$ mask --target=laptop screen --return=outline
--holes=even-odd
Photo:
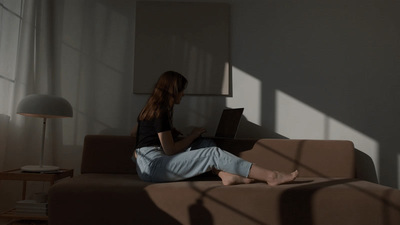
[[[215,137],[228,138],[235,138],[240,120],[244,110],[244,108],[239,108],[235,109],[224,109],[221,116],[216,132]]]

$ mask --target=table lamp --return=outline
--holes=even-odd
[[[38,172],[55,171],[60,168],[56,166],[43,165],[44,153],[45,134],[46,128],[46,122],[47,118],[57,118],[72,117],[73,115],[72,107],[68,101],[63,98],[51,95],[37,94],[32,94],[34,95],[29,95],[22,99],[17,108],[17,114],[26,116],[43,118],[42,139],[40,165],[29,165],[21,167],[21,171],[32,172]]]

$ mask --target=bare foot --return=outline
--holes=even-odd
[[[254,179],[253,179],[242,177],[238,175],[228,173],[223,171],[219,171],[218,174],[219,177],[221,178],[223,185],[227,185],[244,184],[248,184],[254,182]]]
[[[273,174],[269,177],[268,177],[266,181],[270,186],[274,186],[292,181],[296,179],[298,175],[298,171],[296,169],[294,172],[290,173],[286,173],[275,171],[273,171]]]

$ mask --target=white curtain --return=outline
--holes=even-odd
[[[134,21],[135,1],[125,0],[108,0],[104,1],[90,0],[0,0],[0,170],[10,170],[26,165],[39,163],[41,140],[41,119],[16,115],[16,108],[22,98],[31,93],[48,93],[63,97],[71,103],[74,111],[74,118],[49,119],[47,123],[44,164],[74,169],[74,174],[79,174],[84,136],[88,134],[104,134],[127,135],[133,127],[136,117],[148,96],[133,96],[132,91],[133,77]],[[0,210],[14,205],[21,197],[21,182],[0,181]],[[28,182],[27,191],[34,193],[36,187],[31,188],[33,182]],[[45,183],[42,189],[46,190],[49,184]],[[42,181],[36,186],[43,186]]]
[[[26,164],[38,164],[40,153],[41,129],[42,121],[37,118],[30,118],[15,114],[19,101],[28,94],[41,93],[47,93],[51,94],[52,90],[51,80],[53,79],[51,56],[51,49],[52,39],[49,33],[52,30],[49,24],[49,18],[51,6],[51,1],[33,0],[0,0],[0,167],[1,171],[14,169]],[[1,181],[0,190],[0,209],[9,205],[15,202],[15,198],[20,198],[20,194],[12,190],[21,186],[11,182]],[[52,161],[52,157],[46,156],[45,162],[48,163]],[[49,129],[51,133],[52,128],[50,125]]]

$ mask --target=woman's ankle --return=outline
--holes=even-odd
[[[219,171],[218,174],[219,177],[221,178],[223,185],[229,185],[244,184],[248,184],[254,182],[254,179],[247,178],[239,176],[240,175],[231,174],[227,172],[221,171]]]
[[[295,171],[291,173],[287,173],[276,171],[272,171],[272,174],[269,174],[266,179],[266,183],[271,186],[274,186],[290,182],[296,179],[298,175],[298,171],[296,169]]]

